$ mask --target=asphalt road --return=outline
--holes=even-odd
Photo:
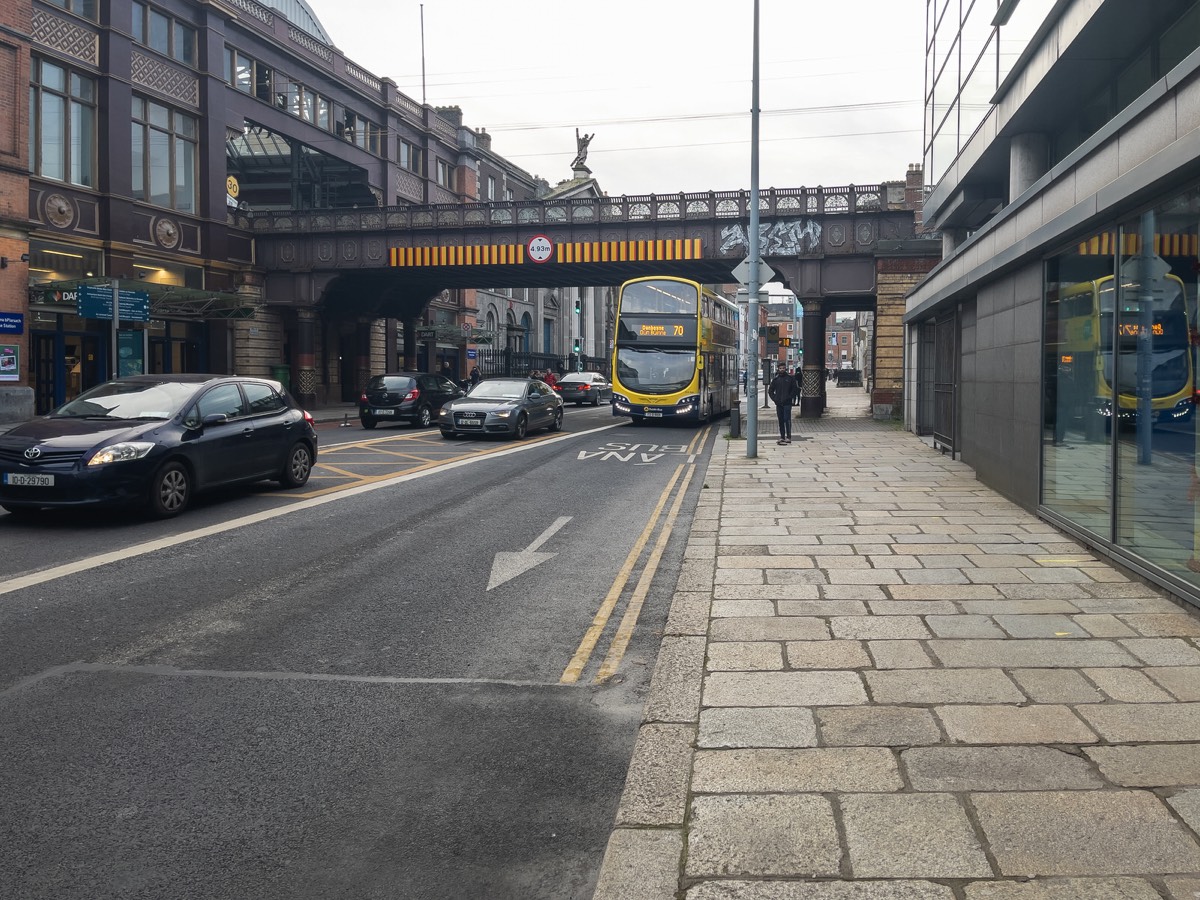
[[[661,428],[590,430],[614,420],[586,414],[568,416],[574,435],[499,448],[500,452],[304,501],[268,491],[216,497],[169,524],[103,515],[21,522],[0,518],[0,828],[0,896],[7,898],[490,898],[590,898],[620,792],[713,433]],[[592,624],[615,595],[603,629]],[[634,629],[629,609],[643,603]]]

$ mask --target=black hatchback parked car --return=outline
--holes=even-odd
[[[307,483],[317,454],[318,439],[312,418],[277,381],[248,377],[183,374],[130,376],[99,384],[47,415],[27,421],[0,435],[0,506],[14,514],[55,507],[66,508],[99,505],[132,505],[144,507],[153,517],[166,518],[182,513],[195,493],[218,486],[272,479],[291,489]]]
[[[443,404],[466,393],[456,383],[441,375],[419,372],[402,372],[372,376],[359,399],[359,417],[363,428],[374,429],[378,423],[405,421],[416,427],[429,427],[434,421]]]

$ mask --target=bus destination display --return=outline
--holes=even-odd
[[[681,318],[677,316],[623,316],[619,321],[619,329],[618,340],[623,342],[665,344],[694,344],[697,340],[697,320],[693,318]]]

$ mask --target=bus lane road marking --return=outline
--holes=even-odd
[[[618,441],[611,441],[596,450],[580,450],[577,455],[578,460],[614,461],[621,463],[631,463],[636,466],[641,465],[653,465],[670,454],[684,454],[688,456],[688,463],[696,460],[699,449],[703,448],[708,436],[714,430],[711,425],[695,434],[687,444],[664,444]]]

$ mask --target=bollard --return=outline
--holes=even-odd
[[[741,422],[740,401],[734,401],[730,415],[730,437],[737,438],[741,436]]]
[[[339,427],[352,427],[349,421],[349,414],[345,412],[344,416],[344,420]]]

